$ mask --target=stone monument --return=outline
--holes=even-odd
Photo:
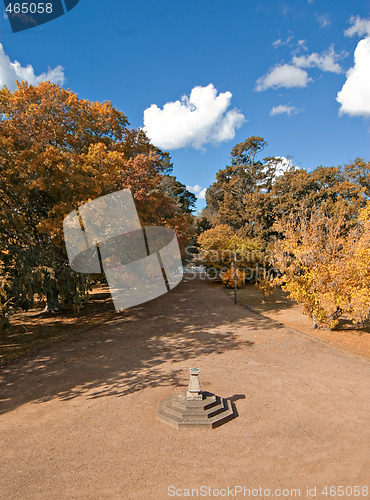
[[[199,368],[191,368],[188,390],[174,395],[159,402],[157,408],[157,418],[162,422],[176,428],[187,429],[211,429],[221,425],[236,417],[233,405],[230,401],[208,392],[202,391],[200,387],[199,374]]]

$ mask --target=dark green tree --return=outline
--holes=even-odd
[[[192,193],[186,189],[186,186],[177,180],[176,177],[165,174],[160,183],[159,188],[171,198],[176,202],[174,208],[180,210],[181,212],[192,213],[195,208],[196,196]]]

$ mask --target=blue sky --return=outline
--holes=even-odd
[[[255,1],[249,0],[144,0],[80,0],[79,4],[67,14],[47,24],[19,33],[12,33],[8,20],[2,14],[0,22],[0,41],[3,47],[0,56],[0,83],[12,86],[16,77],[35,83],[47,77],[62,84],[83,98],[100,101],[109,100],[128,117],[131,126],[138,127],[145,127],[153,142],[171,153],[175,174],[180,181],[201,191],[213,182],[217,171],[230,163],[230,152],[234,145],[253,135],[261,136],[269,142],[263,156],[291,156],[295,165],[311,170],[320,165],[338,165],[350,162],[357,156],[370,159],[370,1],[326,0]],[[198,208],[204,207],[204,200],[199,199]]]

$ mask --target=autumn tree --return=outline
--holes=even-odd
[[[343,314],[347,314],[352,321],[356,323],[361,323],[368,319],[370,314],[370,201],[367,206],[359,212],[358,223],[350,232],[343,246],[342,252],[344,256],[341,262],[341,268],[334,268],[335,263],[331,263],[332,270],[336,275],[340,275],[340,279],[338,303],[338,308]],[[333,301],[333,296],[328,299]]]
[[[277,222],[276,227],[283,237],[277,240],[272,264],[280,271],[281,276],[278,280],[293,299],[304,305],[306,313],[312,318],[314,328],[321,326],[335,327],[340,317],[345,314],[356,323],[368,318],[370,311],[370,202],[360,211],[357,218],[349,223],[345,216],[343,205],[337,205],[336,210],[326,215],[320,207],[309,212],[302,208],[299,216],[291,215],[285,223]]]
[[[227,224],[235,230],[242,230],[241,234],[245,237],[259,237],[263,236],[266,224],[270,227],[273,223],[271,211],[268,206],[268,200],[266,193],[270,192],[277,172],[281,165],[281,159],[269,156],[262,161],[256,158],[266,147],[267,143],[262,137],[250,137],[245,141],[236,145],[231,152],[231,165],[219,171],[216,176],[216,182],[212,184],[206,193],[207,206],[212,210],[217,212],[217,224]],[[255,209],[260,211],[258,217]]]
[[[332,213],[339,202],[349,218],[354,216],[358,213],[359,209],[365,206],[367,197],[366,194],[366,189],[356,178],[355,171],[353,176],[349,176],[343,168],[339,167],[327,167],[319,166],[310,173],[303,169],[299,169],[289,170],[282,175],[277,177],[272,187],[270,195],[272,202],[272,207],[274,218],[283,219],[293,213],[298,213],[303,205],[308,210],[320,207],[327,213]]]
[[[275,237],[278,242],[274,261],[278,270],[284,273],[285,286],[293,298],[303,303],[316,324],[333,325],[343,313],[355,318],[360,318],[359,309],[349,297],[356,295],[350,285],[347,270],[354,266],[351,273],[359,278],[358,284],[365,283],[355,270],[358,261],[365,266],[363,249],[366,244],[366,236],[355,236],[367,225],[359,218],[370,197],[370,163],[357,157],[352,164],[341,166],[320,166],[311,171],[296,167],[278,157],[267,157],[261,161],[258,157],[267,144],[261,137],[251,137],[233,148],[231,165],[217,172],[216,180],[206,192],[207,208],[213,215],[213,229],[226,226],[244,240],[259,240],[262,249],[268,249]],[[257,281],[265,299],[276,283],[268,268],[268,273]],[[359,303],[366,304],[366,290],[360,285],[362,290],[357,292]],[[351,260],[351,245],[362,256]]]
[[[370,195],[370,165],[358,157],[351,165],[332,167],[319,166],[311,172],[296,167],[287,162],[283,163],[281,157],[267,157],[260,161],[256,155],[264,150],[266,143],[262,138],[252,137],[246,141],[235,146],[232,151],[232,165],[218,171],[216,181],[207,191],[206,196],[208,207],[217,214],[216,224],[227,224],[234,229],[244,238],[258,237],[267,243],[276,234],[273,228],[276,219],[283,220],[293,213],[297,213],[302,205],[311,210],[320,206],[327,212],[331,212],[338,201],[346,208],[346,218],[355,217],[360,208],[364,207]]]
[[[352,164],[348,164],[344,166],[345,177],[346,181],[352,184],[359,185],[362,189],[362,191],[367,198],[370,198],[370,162],[367,162],[360,158],[359,157],[354,160]]]
[[[213,228],[207,230],[200,234],[197,241],[199,248],[198,262],[205,266],[208,271],[210,276],[216,279],[220,279],[223,273],[230,269],[234,264],[234,253],[235,245],[237,245],[237,267],[244,275],[245,279],[250,280],[258,279],[258,269],[266,263],[266,256],[261,247],[261,242],[256,239],[246,239],[239,237],[233,229],[227,225],[218,225]]]
[[[48,310],[59,310],[59,298],[78,308],[87,291],[85,276],[70,271],[63,240],[62,222],[65,216],[79,205],[119,189],[130,188],[143,223],[162,223],[174,227],[179,233],[188,231],[191,224],[190,216],[179,192],[162,189],[163,175],[170,173],[171,165],[169,155],[152,146],[143,131],[130,129],[126,116],[108,102],[100,103],[79,99],[76,94],[51,83],[42,83],[36,87],[21,82],[13,93],[4,87],[0,91],[0,259],[2,275],[8,277],[3,289],[2,304],[10,300],[14,307],[30,308],[36,294],[46,298]],[[174,179],[172,184],[182,191]]]
[[[204,214],[200,214],[200,216],[195,219],[195,232],[196,236],[198,236],[204,232],[212,228],[212,223],[210,219]]]

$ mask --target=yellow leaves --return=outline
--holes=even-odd
[[[96,103],[78,99],[77,95],[54,84],[43,83],[36,87],[21,82],[13,93],[4,88],[0,93],[0,112],[6,115],[9,119],[0,121],[0,155],[2,199],[10,207],[8,216],[12,218],[12,222],[32,241],[37,239],[36,233],[49,234],[53,242],[62,242],[62,221],[66,214],[86,201],[130,185],[135,195],[148,203],[147,194],[159,181],[157,170],[161,160],[147,153],[149,140],[134,143],[136,153],[143,149],[145,153],[129,160],[124,153],[124,141],[127,130],[127,120],[125,115],[114,108],[110,102]],[[135,141],[135,135],[133,131],[130,140]]]
[[[279,271],[284,273],[285,284],[284,289],[289,292],[291,298],[303,304],[310,315],[315,317],[319,324],[325,324],[332,328],[336,325],[340,316],[346,314],[355,322],[365,320],[370,314],[370,202],[358,215],[357,222],[351,230],[346,230],[345,220],[341,211],[328,218],[318,210],[312,213],[309,219],[302,213],[299,220],[290,220],[283,229],[284,240],[277,242],[274,255],[274,265]]]
[[[223,285],[227,288],[234,288],[235,284],[235,267],[230,267],[232,268],[226,271],[221,274],[221,278]],[[238,268],[236,271],[236,276],[237,288],[239,288],[242,286],[244,279],[244,275]]]
[[[218,225],[213,228],[206,231],[201,234],[198,239],[198,243],[203,250],[205,251],[222,249],[228,246],[229,241],[235,234],[231,227],[227,225]]]
[[[262,293],[264,300],[265,302],[267,298],[267,297],[273,293],[276,285],[274,278],[266,273],[266,276],[259,280],[254,286]]]
[[[366,206],[366,207],[361,210],[359,214],[359,220],[365,224],[368,228],[370,225],[370,201],[369,201]]]
[[[205,231],[198,236],[199,254],[198,261],[209,269],[215,270],[218,274],[223,268],[229,268],[234,261],[235,243],[237,247],[237,265],[247,273],[247,279],[251,279],[256,270],[260,264],[265,264],[265,255],[261,248],[261,243],[255,239],[245,239],[238,237],[228,225],[218,225]]]

